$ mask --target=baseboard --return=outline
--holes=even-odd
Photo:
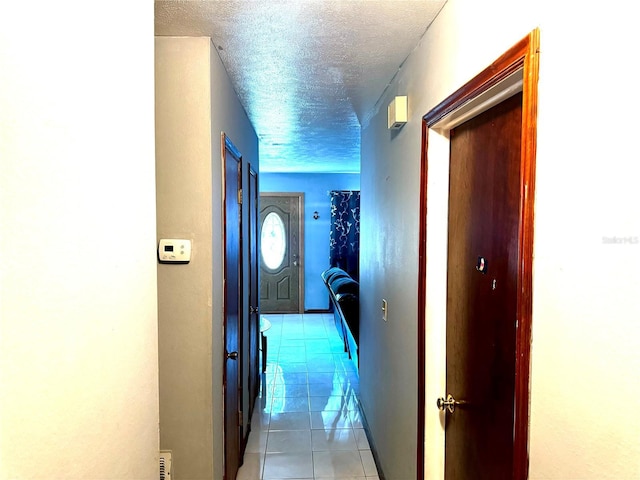
[[[386,480],[385,476],[380,463],[378,453],[372,438],[367,420],[359,398],[358,399],[358,407],[363,426],[370,448],[376,467],[378,471],[378,476],[380,480]]]
[[[331,313],[331,310],[329,309],[309,309],[304,312],[305,313],[311,314],[322,313]]]

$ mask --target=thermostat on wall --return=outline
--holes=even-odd
[[[191,253],[191,241],[184,239],[162,239],[159,241],[158,254],[158,258],[161,263],[187,263],[190,261]]]

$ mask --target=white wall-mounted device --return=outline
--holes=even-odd
[[[398,129],[408,122],[408,105],[407,96],[396,96],[388,106],[388,129]]]
[[[191,258],[191,240],[183,239],[160,239],[158,249],[158,258],[161,263],[188,263]]]

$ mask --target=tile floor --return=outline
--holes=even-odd
[[[262,389],[255,408],[243,464],[238,473],[237,480],[328,480],[332,479],[351,480],[380,480],[360,416],[358,406],[358,376],[352,362],[344,351],[342,342],[335,328],[332,314],[282,315],[262,315],[273,324],[266,334],[268,341],[267,370],[262,376]]]

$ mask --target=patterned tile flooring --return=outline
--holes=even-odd
[[[249,436],[243,464],[238,473],[237,480],[328,480],[332,479],[351,480],[379,480],[378,473],[362,423],[357,403],[358,391],[358,376],[355,368],[344,351],[342,342],[336,330],[332,314],[274,314],[262,316],[271,322],[271,328],[265,332],[268,341],[266,373],[262,374],[262,386],[252,419],[252,430]]]

